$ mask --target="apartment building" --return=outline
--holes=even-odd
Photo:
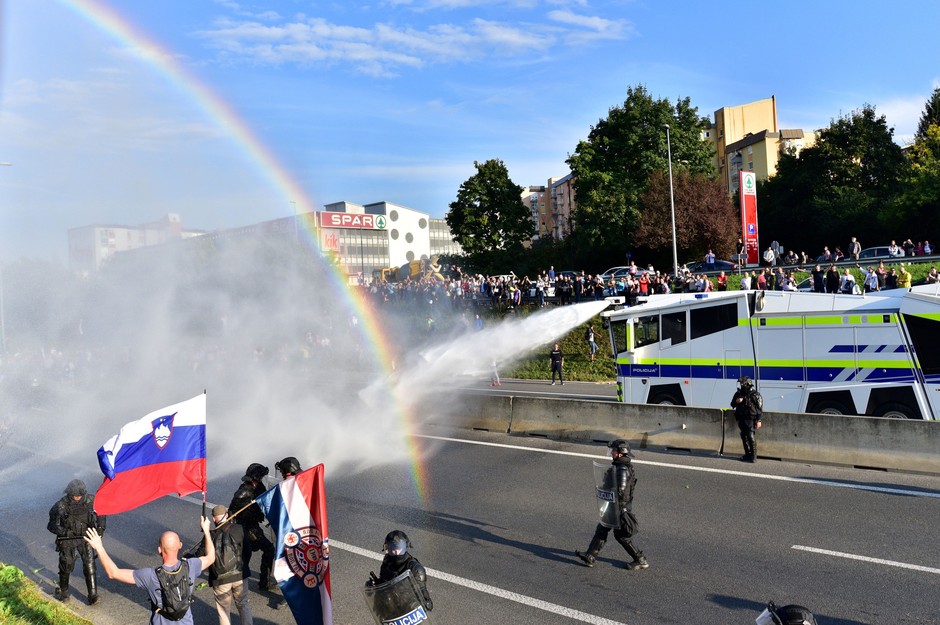
[[[703,133],[703,139],[712,143],[715,149],[714,163],[723,186],[731,196],[738,190],[740,171],[753,171],[758,180],[765,180],[775,174],[780,155],[791,149],[797,152],[814,144],[817,136],[815,132],[793,129],[779,129],[775,95],[771,97],[746,104],[721,108],[714,112],[714,124]]]

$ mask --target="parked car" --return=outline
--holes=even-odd
[[[864,249],[859,254],[859,259],[869,259],[892,258],[891,254],[889,252],[889,246],[877,246]],[[893,257],[897,258],[904,257],[904,250],[898,245],[898,254]]]
[[[693,273],[699,273],[711,271],[725,271],[726,273],[736,271],[738,267],[738,264],[725,260],[715,260],[715,266],[713,270],[707,268],[707,265],[704,260],[691,262],[685,264],[684,267]]]
[[[615,266],[617,267],[612,267],[601,273],[596,275],[605,281],[610,279],[616,272],[624,270],[629,270],[629,266]]]
[[[631,275],[637,277],[650,272],[644,268],[637,267],[632,275],[630,269],[623,269],[616,272],[612,276],[615,280],[619,278],[624,277]]]

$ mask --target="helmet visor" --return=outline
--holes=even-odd
[[[403,555],[407,550],[407,540],[403,538],[395,538],[385,543],[385,551],[390,555]]]

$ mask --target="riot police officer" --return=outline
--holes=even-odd
[[[637,480],[632,464],[632,454],[628,441],[621,439],[616,439],[607,444],[613,461],[603,474],[598,485],[598,494],[607,493],[611,496],[608,501],[615,504],[609,515],[603,516],[596,529],[586,552],[574,551],[585,566],[593,567],[597,557],[604,545],[612,528],[615,538],[633,559],[627,566],[628,570],[649,569],[649,564],[643,552],[637,549],[631,539],[638,530],[638,523],[632,511],[634,488]]]
[[[291,477],[302,471],[299,461],[296,457],[286,457],[275,464],[275,468],[279,471],[284,479]]]
[[[97,515],[94,510],[94,496],[87,493],[86,485],[80,479],[74,479],[68,483],[63,496],[50,510],[47,529],[56,535],[56,549],[59,554],[59,582],[54,595],[63,602],[69,600],[69,581],[76,559],[80,556],[83,563],[83,571],[86,582],[88,604],[95,604],[98,600],[96,577],[95,554],[89,545],[83,539],[87,529],[94,528],[103,535],[106,524],[106,517]]]
[[[762,406],[762,399],[759,393],[754,387],[748,376],[741,376],[738,381],[738,388],[731,401],[731,406],[735,411],[735,415],[739,428],[744,450],[741,461],[754,463],[756,456],[756,439],[755,434],[756,430],[761,428]]]
[[[254,500],[266,491],[263,479],[270,472],[267,467],[258,463],[252,463],[248,467],[228,508],[237,523],[242,526],[244,532],[243,555],[244,577],[250,577],[250,556],[256,551],[262,551],[259,585],[262,590],[274,590],[277,586],[272,573],[274,558],[274,545],[265,535],[261,527],[265,519],[263,513]]]
[[[408,537],[403,531],[395,530],[387,534],[383,547],[384,556],[378,578],[373,573],[367,584],[375,585],[392,580],[406,571],[410,571],[420,590],[422,597],[422,602],[427,611],[433,610],[433,603],[426,585],[427,577],[426,570],[416,558],[407,551],[413,547]]]

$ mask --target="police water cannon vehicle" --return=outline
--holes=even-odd
[[[857,295],[772,291],[741,291],[657,295],[636,306],[602,312],[616,360],[618,397],[622,402],[725,408],[741,375],[752,377],[764,400],[765,412],[794,412],[920,419],[940,419],[940,288],[936,284]]]

